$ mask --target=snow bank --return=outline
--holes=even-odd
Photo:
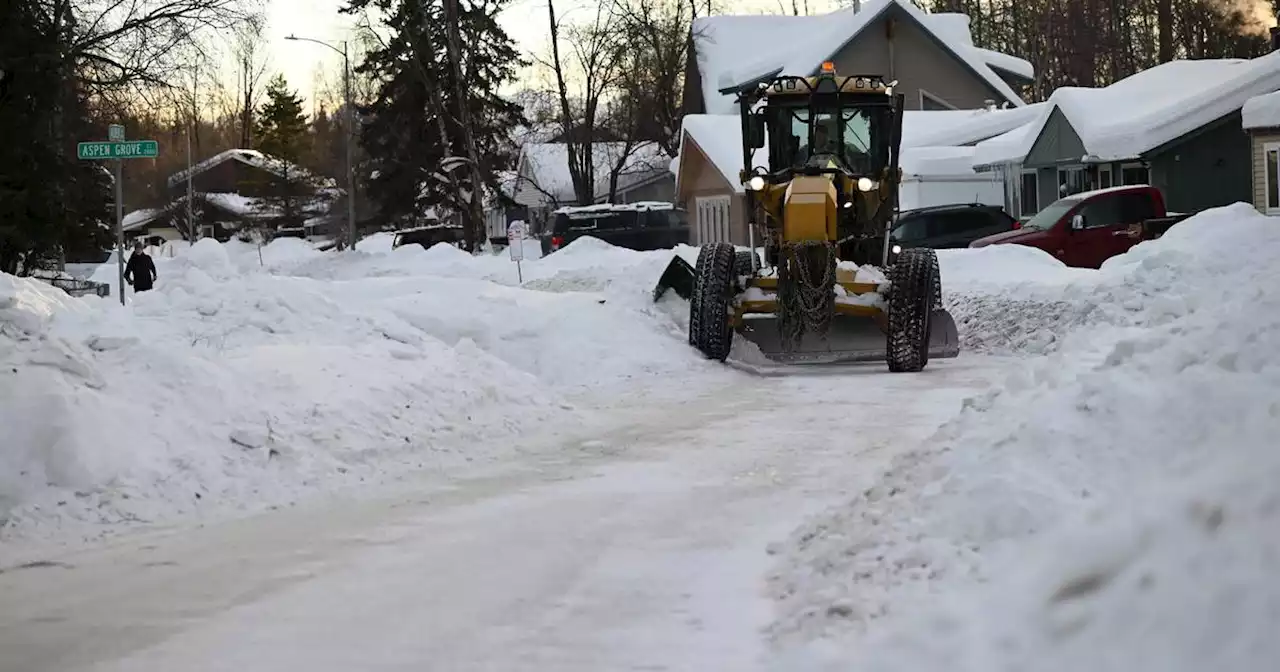
[[[511,456],[523,448],[511,438],[548,428],[578,427],[625,394],[629,405],[646,403],[648,393],[678,387],[696,395],[689,372],[708,371],[705,381],[735,375],[697,356],[684,342],[682,301],[653,302],[650,292],[672,252],[633,252],[584,237],[550,257],[525,263],[526,285],[519,287],[514,264],[505,256],[472,256],[447,245],[321,254],[300,240],[278,240],[266,246],[201,240],[172,258],[156,258],[159,278],[154,291],[129,295],[129,306],[96,297],[77,299],[40,282],[0,275],[0,422],[7,434],[0,446],[0,528],[26,533],[58,524],[159,520],[186,513],[288,501],[308,489],[336,486],[427,467],[446,470]]]
[[[1083,338],[1066,338],[1056,354],[1020,366],[1001,387],[969,401],[928,443],[899,457],[879,485],[800,529],[785,550],[785,566],[771,581],[784,613],[774,633],[784,644],[823,640],[794,650],[786,669],[955,670],[1267,669],[1280,652],[1274,633],[1280,622],[1280,587],[1273,575],[1280,544],[1280,453],[1273,449],[1280,419],[1280,290],[1273,281],[1280,252],[1280,227],[1243,204],[1201,214],[1103,267],[1090,291],[1100,297],[1121,298],[1131,317],[1122,324],[1090,324]]]

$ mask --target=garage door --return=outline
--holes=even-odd
[[[694,242],[699,245],[714,242],[730,242],[730,196],[722,196],[696,197],[696,221],[695,230],[697,238]]]

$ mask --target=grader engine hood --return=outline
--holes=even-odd
[[[783,229],[786,242],[821,242],[836,239],[836,190],[832,180],[825,176],[799,176],[793,179],[785,193],[783,205],[783,219],[787,224]]]

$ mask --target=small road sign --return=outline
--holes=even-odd
[[[522,221],[513,221],[508,228],[508,240],[511,259],[516,262],[518,277],[518,281],[523,285],[521,262],[523,259],[523,241],[526,235],[526,224]]]
[[[79,160],[98,160],[148,158],[158,158],[158,142],[153,140],[137,140],[135,141],[111,142],[86,142],[78,143],[77,152]]]
[[[115,124],[111,124],[108,128],[108,140],[114,142],[120,142],[125,140],[125,130],[123,125]]]
[[[525,237],[525,225],[523,221],[513,221],[508,228],[508,239],[510,256],[513,261],[521,261],[523,258],[523,241]]]

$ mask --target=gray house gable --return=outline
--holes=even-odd
[[[965,59],[914,16],[896,3],[887,3],[876,13],[867,27],[841,44],[827,59],[835,63],[838,71],[853,74],[881,74],[900,83],[895,89],[906,94],[907,109],[924,109],[921,95],[943,102],[943,106],[958,109],[974,109],[982,107],[987,100],[1021,106],[1021,99],[1009,97],[997,89]],[[817,67],[809,74],[818,74]]]
[[[900,81],[898,87],[907,93],[909,109],[977,109],[987,101],[1020,107],[1025,105],[1017,88],[1031,82],[1034,75],[1030,64],[1019,58],[977,47],[972,42],[967,16],[949,13],[929,14],[909,0],[868,0],[859,11],[855,6],[816,16],[717,16],[700,18],[694,23],[690,53],[686,67],[685,93],[686,113],[734,114],[730,93],[779,73],[796,75],[817,74],[823,61],[836,61],[838,71],[847,74],[876,74]]]
[[[1087,153],[1083,141],[1061,109],[1054,108],[1023,162],[1026,167],[1056,166],[1062,164],[1080,164]]]

